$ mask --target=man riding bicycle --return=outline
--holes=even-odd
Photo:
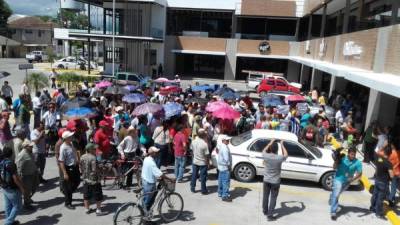
[[[155,162],[155,159],[160,151],[161,150],[153,146],[148,149],[147,157],[145,157],[143,164],[141,178],[142,178],[143,196],[144,194],[143,203],[144,209],[146,212],[150,209],[154,202],[157,193],[156,191],[157,187],[156,183],[159,178],[165,179],[175,183],[175,179],[170,178],[163,173],[157,166]]]
[[[56,110],[55,109],[55,103],[51,101],[48,105],[48,111],[45,112],[40,120],[44,122],[46,134],[46,142],[48,146],[50,152],[54,152],[54,146],[58,139],[58,124],[60,120],[60,116]]]

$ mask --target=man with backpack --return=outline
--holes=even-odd
[[[21,223],[15,219],[21,209],[22,203],[22,196],[25,192],[23,185],[20,178],[17,173],[17,169],[15,163],[11,159],[13,152],[12,148],[5,147],[3,150],[3,158],[0,164],[0,184],[2,189],[5,206],[5,214],[4,225],[17,225]]]

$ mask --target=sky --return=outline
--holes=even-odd
[[[33,15],[49,15],[53,16],[57,15],[57,11],[59,6],[59,1],[55,0],[5,0],[13,11],[14,14]]]

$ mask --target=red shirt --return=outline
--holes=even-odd
[[[96,150],[96,155],[101,154],[102,152],[102,157],[105,158],[107,158],[111,150],[110,138],[109,137],[104,131],[103,129],[98,129],[95,134],[94,137],[94,141],[98,146],[98,148]]]
[[[183,132],[181,131],[179,131],[174,137],[173,141],[174,147],[174,153],[175,157],[185,156],[186,151],[185,150],[184,145],[187,144],[187,139]]]

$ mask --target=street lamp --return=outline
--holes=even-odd
[[[112,75],[114,78],[115,68],[115,0],[113,0],[113,4],[112,5],[113,9],[112,26]]]

